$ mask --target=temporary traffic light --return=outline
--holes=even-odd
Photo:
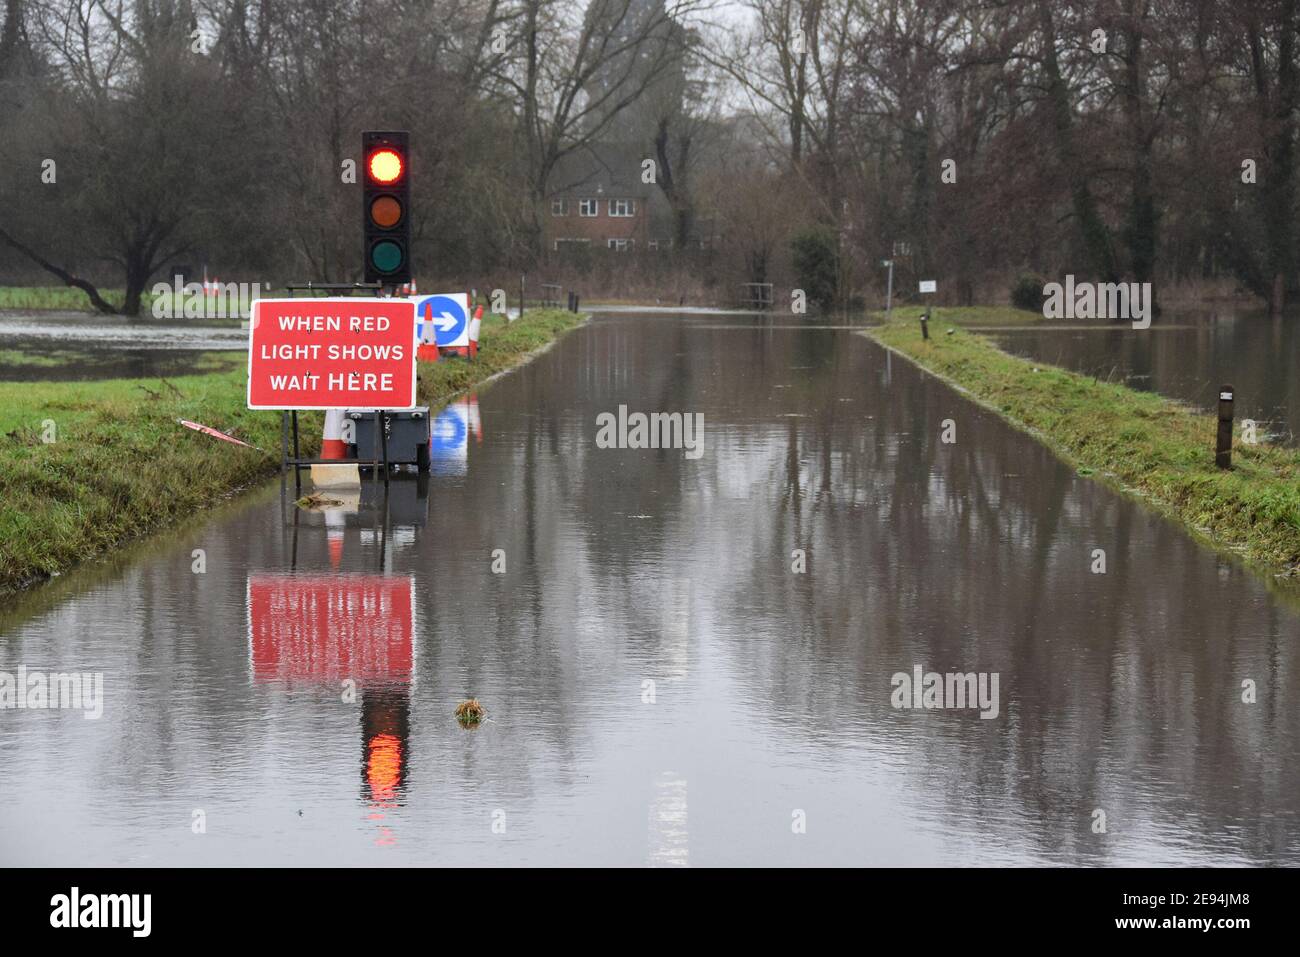
[[[400,284],[411,281],[410,233],[409,134],[405,131],[367,131],[362,134],[364,167],[363,208],[364,227],[365,282]]]

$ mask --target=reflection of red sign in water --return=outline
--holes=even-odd
[[[250,325],[248,405],[249,409],[332,409],[336,408],[407,409],[415,404],[415,306],[411,300],[343,298],[335,299],[264,299],[254,301]]]
[[[347,678],[360,682],[410,682],[414,656],[414,587],[410,577],[358,576],[307,577],[270,575],[250,577],[247,588],[253,681],[298,680],[332,683]]]

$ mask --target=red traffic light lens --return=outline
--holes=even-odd
[[[392,149],[382,148],[370,154],[368,162],[369,175],[372,181],[383,184],[391,184],[400,179],[404,170],[404,164],[401,155]]]

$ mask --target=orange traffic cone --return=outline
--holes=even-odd
[[[342,438],[344,414],[341,409],[326,410],[321,450],[321,459],[343,459],[347,458],[346,444]]]
[[[345,519],[342,511],[326,511],[324,516],[327,532],[327,543],[331,565],[333,569],[338,570],[342,562],[345,534]]]
[[[436,342],[436,333],[432,325],[432,302],[425,303],[425,310],[424,325],[422,331],[422,338],[430,341],[422,341],[417,350],[417,361],[435,362],[439,361],[439,351]]]
[[[474,432],[476,443],[481,445],[483,438],[483,430],[477,397],[476,393],[472,393],[467,400],[467,410],[470,429]]]

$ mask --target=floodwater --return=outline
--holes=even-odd
[[[367,487],[326,513],[299,513],[274,483],[200,523],[31,594],[0,620],[0,667],[103,673],[103,716],[93,721],[72,710],[0,710],[0,861],[13,864],[891,865],[1300,863],[1300,616],[1260,579],[1147,511],[1067,469],[1030,439],[850,330],[772,326],[759,318],[617,316],[599,319],[438,418],[433,476]],[[597,448],[597,417],[631,411],[702,413],[704,450]],[[894,708],[893,675],[931,672],[997,673],[996,708]],[[475,695],[488,714],[476,731],[459,728],[452,710]]]
[[[81,313],[52,313],[32,314],[10,313],[0,316],[0,381],[59,381],[184,375],[196,371],[208,352],[246,350],[248,332],[240,328],[238,322],[138,322],[94,317]]]
[[[1269,317],[1265,314],[1242,312],[1167,311],[1148,330],[1136,330],[1128,323],[1074,324],[1067,328],[1040,326],[1000,330],[990,336],[1009,352],[1186,401],[1207,410],[1215,408],[1220,384],[1234,385],[1236,418],[1254,418],[1277,441],[1294,445],[1300,430],[1300,329],[1300,316]]]

